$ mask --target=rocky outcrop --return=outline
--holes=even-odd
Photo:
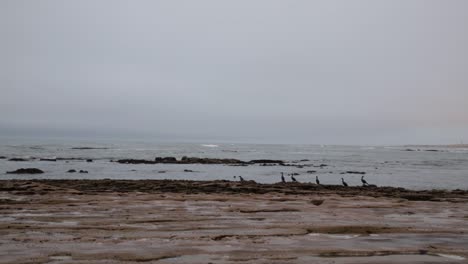
[[[343,172],[339,174],[356,174],[365,175],[366,173],[367,172],[353,171],[345,171],[347,172]]]
[[[99,147],[73,147],[70,149],[75,150],[105,150],[109,148],[101,147],[103,148]]]
[[[285,162],[281,160],[275,160],[263,159],[259,159],[257,160],[251,160],[250,163],[257,164],[255,163],[268,164],[273,164],[271,163],[278,164],[282,164]]]
[[[174,157],[157,157],[153,160],[135,159],[121,159],[113,162],[124,164],[217,164],[221,165],[244,166],[258,164],[262,166],[274,166],[278,165],[287,166],[285,165],[294,166],[298,165],[290,165],[281,160],[259,159],[258,160],[244,161],[236,159],[220,158],[208,158],[190,157],[184,156],[179,160]]]
[[[115,161],[115,162],[123,164],[156,164],[156,162],[155,161],[139,159],[122,159]]]
[[[28,161],[28,159],[20,158],[10,158],[9,161]]]
[[[224,164],[228,165],[235,164],[247,164],[247,162],[235,159],[227,159],[207,158],[187,157],[183,156],[182,159],[178,160],[174,157],[156,157],[154,161],[149,160],[137,159],[125,159],[117,160],[116,162],[124,164]]]
[[[178,163],[177,159],[174,157],[156,157],[155,160],[156,163]]]
[[[41,170],[36,168],[22,168],[14,171],[10,171],[6,173],[9,174],[41,174],[45,172]]]
[[[58,160],[55,158],[41,158],[40,161],[53,161],[54,162]]]

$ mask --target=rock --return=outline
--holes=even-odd
[[[156,157],[155,160],[155,162],[160,163],[176,163],[178,162],[176,158],[174,157]]]
[[[41,170],[36,168],[22,168],[14,171],[10,171],[6,173],[9,174],[40,174],[45,172]]]
[[[79,173],[88,173],[88,171],[84,170],[80,170]]]
[[[158,173],[166,173],[166,171],[158,171]]]
[[[438,152],[441,150],[432,149],[428,149],[424,151],[431,152]]]
[[[403,150],[405,151],[416,151],[413,149],[408,149],[410,148]]]
[[[9,161],[29,161],[27,159],[21,158],[13,158],[9,159]]]
[[[347,174],[359,174],[363,175],[367,173],[366,172],[354,171],[346,171]]]
[[[86,162],[93,162],[93,160],[91,159],[87,159]]]
[[[104,150],[109,148],[101,147],[103,148],[99,147],[73,147],[70,149],[77,150],[95,150],[100,149]]]
[[[263,159],[259,159],[257,160],[252,160],[249,162],[254,164],[257,163],[265,163],[263,164],[270,163],[282,164],[285,162],[281,160],[275,160]]]
[[[40,161],[53,161],[54,162],[58,160],[55,158],[41,158]]]
[[[4,156],[0,156],[0,159],[6,159],[6,157]]]
[[[193,170],[185,169],[184,168],[184,172],[193,172]]]
[[[154,163],[156,162],[147,160],[139,159],[120,159],[122,160],[117,160],[116,162],[124,164],[156,164]]]
[[[321,206],[319,205],[323,204],[324,200],[311,200],[310,202],[316,206]]]
[[[66,172],[71,173],[75,173],[76,171],[77,170],[71,169]]]

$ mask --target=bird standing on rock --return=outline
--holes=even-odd
[[[317,175],[316,178],[316,184],[319,185],[320,185],[320,182]]]
[[[281,173],[281,177],[282,183],[285,183],[286,182],[284,177],[284,173],[282,171]]]
[[[241,176],[238,176],[241,182],[245,181],[243,180],[245,179]]]
[[[343,177],[342,179],[341,177],[343,186],[348,187],[348,184],[344,181]]]
[[[361,176],[361,181],[364,187],[365,186],[369,186],[369,185],[365,179],[364,180],[364,176]]]
[[[294,174],[291,174],[291,179],[293,182],[297,182],[296,178],[292,175]]]

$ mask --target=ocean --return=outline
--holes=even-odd
[[[57,140],[52,142],[26,143],[19,141],[0,142],[0,156],[5,156],[0,161],[0,179],[153,179],[216,180],[238,180],[233,176],[239,176],[262,183],[280,182],[280,173],[298,173],[294,177],[300,182],[314,182],[317,175],[322,184],[341,184],[341,177],[351,186],[361,185],[361,174],[349,174],[348,171],[365,172],[365,178],[369,183],[379,186],[391,186],[418,190],[425,189],[468,189],[468,148],[409,146],[345,146],[323,145],[270,145],[248,144],[187,143],[111,142],[100,143],[86,142],[61,142]],[[258,165],[241,166],[186,164],[121,164],[110,161],[125,158],[154,160],[155,157],[167,157],[167,155],[179,159],[183,156],[209,158],[232,158],[247,161],[255,159],[279,159],[295,166],[264,166]],[[44,171],[44,174],[28,175],[5,174],[20,168],[38,168]],[[40,158],[52,159],[59,158],[77,158],[74,160],[40,161]],[[67,173],[69,169],[86,170],[88,174],[74,173]],[[28,161],[8,161],[12,158],[24,158]],[[85,161],[92,158],[93,162]]]

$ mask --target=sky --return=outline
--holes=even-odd
[[[178,1],[110,0],[50,1],[0,0],[0,135],[112,137],[218,142],[391,145],[396,144],[449,144],[468,140],[468,0],[392,0],[320,1],[298,0]]]

